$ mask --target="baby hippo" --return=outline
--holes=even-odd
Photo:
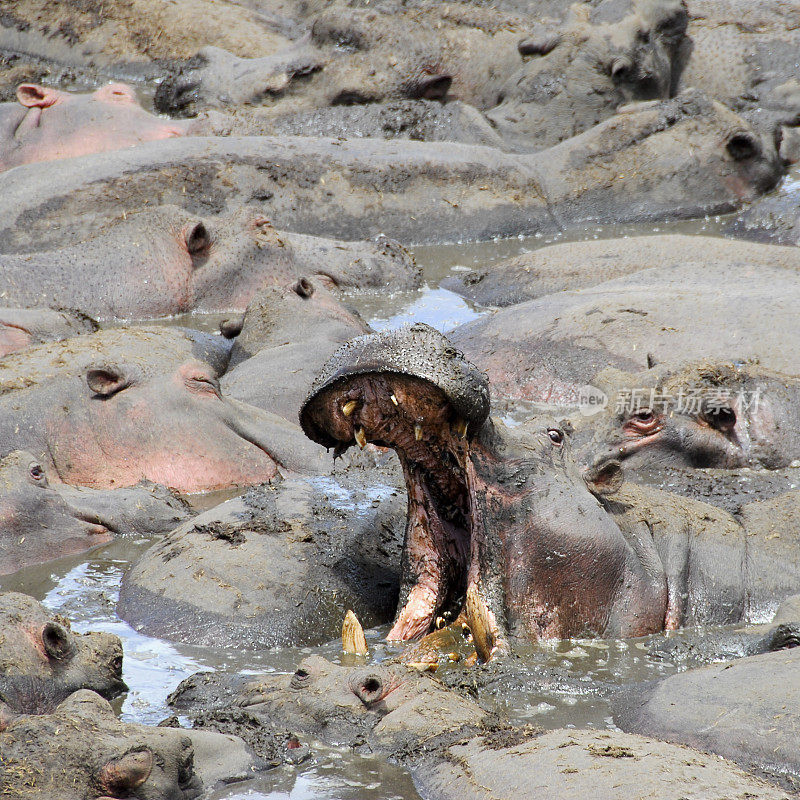
[[[128,689],[122,679],[122,647],[119,638],[111,634],[98,632],[79,634],[71,632],[68,620],[51,613],[30,596],[9,592],[0,594],[0,731],[4,720],[15,714],[47,713],[72,693],[81,689],[91,689],[110,699]]]
[[[187,123],[161,119],[146,112],[138,103],[133,88],[123,83],[111,83],[89,94],[75,94],[34,84],[21,84],[17,90],[17,103],[0,103],[0,171],[31,162],[52,160],[121,149],[149,141],[184,135]]]

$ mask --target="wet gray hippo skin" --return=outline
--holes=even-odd
[[[390,622],[397,602],[399,577],[398,572],[405,516],[404,494],[385,482],[392,477],[357,466],[319,482],[289,478],[270,486],[255,488],[175,529],[162,541],[150,548],[124,576],[117,612],[136,629],[164,638],[215,647],[226,646],[257,650],[278,645],[322,644],[340,635],[343,609],[353,609],[367,627]]]
[[[446,278],[440,285],[482,306],[506,307],[558,292],[586,288],[657,266],[664,271],[684,266],[689,262],[702,265],[699,269],[737,266],[759,268],[775,267],[800,272],[800,249],[760,245],[710,236],[692,236],[672,234],[640,236],[572,242],[547,246],[528,253]],[[751,210],[767,199],[756,201]]]
[[[684,744],[721,755],[736,762],[746,769],[783,786],[794,794],[800,785],[800,765],[796,745],[800,724],[797,709],[800,696],[800,648],[736,659],[728,663],[710,665],[678,674],[657,683],[628,688],[617,697],[613,704],[614,722],[625,730]]]
[[[17,90],[18,104],[0,104],[0,171],[27,163],[60,159],[130,147],[144,142],[184,135],[187,124],[163,119],[148,114],[138,104],[133,88],[125,84],[115,83],[103,87],[88,95],[78,95],[34,84],[22,84]]]
[[[694,800],[746,799],[749,791],[770,800],[784,797],[782,793],[721,761],[694,751],[619,732],[564,729],[542,733],[531,727],[514,728],[493,718],[471,700],[444,689],[437,681],[397,665],[384,663],[354,668],[338,666],[316,656],[303,659],[293,675],[235,676],[201,673],[185,680],[169,698],[176,709],[190,715],[195,725],[223,730],[237,730],[261,743],[271,735],[278,746],[270,746],[270,755],[281,752],[293,733],[295,751],[302,751],[296,736],[313,743],[310,737],[399,761],[409,768],[422,797],[485,800],[500,797],[526,798],[592,796],[625,800],[668,793]]]
[[[92,691],[82,690],[69,697],[50,714],[6,718],[0,733],[0,745],[10,765],[0,772],[0,786],[7,793],[30,800],[48,800],[56,795],[70,800],[126,798],[133,797],[143,800],[192,800],[203,795],[203,784],[193,768],[194,751],[191,739],[181,731],[120,722],[107,702]]]
[[[276,227],[354,240],[384,233],[408,241],[438,242],[475,237],[565,230],[591,220],[602,223],[698,215],[732,209],[771,187],[784,169],[770,141],[757,135],[739,116],[696,93],[687,93],[667,102],[617,116],[541,154],[514,156],[485,148],[450,143],[255,137],[194,137],[148,144],[114,154],[98,154],[48,167],[46,176],[37,165],[27,165],[8,192],[0,175],[0,218],[8,221],[0,232],[0,250],[19,249],[44,236],[43,208],[58,208],[57,217],[109,215],[109,195],[114,197],[114,214],[121,203],[133,211],[154,195],[193,211],[218,211],[240,202],[261,208]],[[231,174],[235,174],[236,199],[231,197]]]
[[[108,633],[92,632],[84,634],[72,633],[68,621],[53,614],[28,595],[3,592],[0,596],[0,661],[0,707],[11,713],[46,713],[73,692],[82,689],[90,689],[110,699],[127,690],[122,678],[122,646],[118,637]]]
[[[592,440],[584,447],[585,461],[599,463],[606,459],[617,459],[630,468],[673,466],[712,468],[760,467],[774,469],[786,467],[800,458],[798,403],[800,399],[800,381],[795,377],[772,372],[746,362],[707,362],[658,365],[636,376],[608,369],[596,376],[593,384],[608,396],[608,406],[586,422],[595,431]]]
[[[263,104],[272,114],[341,105],[367,104],[400,99],[458,99],[482,109],[495,105],[501,83],[522,64],[515,44],[526,28],[524,17],[492,7],[468,8],[453,5],[443,9],[431,4],[419,4],[412,10],[391,2],[376,2],[362,8],[343,3],[313,4],[306,6],[308,34],[290,46],[259,59],[240,59],[216,48],[202,48],[196,61],[162,83],[155,97],[156,107],[168,113],[193,114],[206,107]]]
[[[80,552],[110,541],[114,534],[164,534],[191,515],[188,508],[168,492],[154,485],[106,491],[70,487],[49,482],[42,466],[29,452],[15,451],[0,459],[0,575],[11,573],[23,567]]]
[[[558,29],[539,26],[519,42],[520,53],[529,57],[524,66],[505,83],[500,92],[502,103],[487,112],[487,116],[503,138],[505,146],[519,152],[542,150],[583,131],[612,115],[619,106],[635,101],[665,100],[674,94],[680,72],[677,61],[687,24],[687,11],[682,0],[640,0],[623,19],[611,23],[590,21],[590,5],[574,5],[566,23]]]
[[[540,421],[515,432],[488,420],[488,381],[440,334],[420,324],[396,332],[359,337],[340,349],[324,367],[300,413],[307,436],[339,452],[370,441],[395,449],[403,466],[409,503],[399,611],[389,639],[409,639],[428,632],[436,616],[454,612],[465,592],[473,592],[484,607],[495,645],[507,647],[508,636],[533,639],[590,635],[633,636],[705,621],[720,623],[742,620],[796,591],[800,576],[791,566],[795,536],[776,542],[769,538],[782,519],[790,519],[799,500],[796,491],[743,509],[743,524],[714,506],[623,482],[618,462],[607,462],[581,479],[571,460],[565,432],[554,423],[542,429]]]
[[[698,260],[675,266],[648,269],[586,288],[544,296],[500,311],[459,327],[450,334],[455,345],[488,374],[497,395],[563,405],[577,405],[582,388],[606,367],[637,373],[654,363],[706,360],[710,361],[755,360],[766,369],[793,375],[800,372],[800,362],[796,356],[800,343],[795,344],[794,311],[800,289],[800,278],[794,269],[764,265],[709,263]],[[750,315],[742,310],[754,306],[770,308],[770,315]]]
[[[359,315],[344,305],[335,290],[330,290],[321,280],[304,277],[289,285],[271,287],[259,293],[248,307],[241,332],[234,342],[228,371],[221,380],[223,391],[232,397],[279,415],[293,422],[297,419],[297,411],[320,368],[339,346],[354,337],[370,330]]]
[[[726,232],[730,235],[758,242],[797,247],[800,243],[800,213],[795,195],[790,189],[788,192],[761,198],[741,213],[726,227]]]
[[[94,332],[97,328],[96,323],[86,316],[75,311],[34,308],[30,309],[22,308],[0,307],[0,357],[48,341],[58,341],[85,333]]]
[[[6,302],[31,306],[60,304],[79,309],[97,319],[137,319],[158,317],[193,311],[243,311],[254,294],[266,284],[289,281],[304,270],[309,274],[322,273],[340,286],[358,288],[389,284],[401,289],[415,285],[420,278],[412,257],[400,245],[384,237],[373,243],[347,243],[277,232],[263,215],[250,208],[211,218],[189,214],[175,206],[166,206],[132,215],[94,237],[65,248],[0,256]]]

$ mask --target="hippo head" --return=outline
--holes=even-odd
[[[797,430],[797,396],[800,386],[796,379],[742,362],[701,362],[681,365],[662,364],[636,375],[608,369],[599,374],[595,381],[611,397],[605,413],[590,422],[595,434],[584,450],[584,462],[598,465],[610,459],[619,460],[634,468],[684,467],[703,468],[729,468],[757,466],[775,469],[787,466],[798,456]]]
[[[12,710],[19,713],[41,713],[52,708],[71,693],[81,689],[90,689],[109,699],[128,689],[122,679],[122,647],[119,638],[111,634],[94,632],[85,634],[77,634],[71,631],[68,621],[49,612],[31,597],[16,593],[0,593],[0,662],[4,665],[0,680],[0,699]]]
[[[215,369],[193,358],[179,365],[175,371],[150,375],[138,367],[136,361],[92,363],[81,378],[71,379],[71,392],[58,417],[51,417],[47,426],[48,449],[59,477],[68,483],[99,488],[129,487],[145,479],[182,491],[200,491],[268,481],[277,474],[277,457],[271,457],[270,430],[275,425],[267,413],[222,395]]]
[[[53,797],[52,786],[59,786],[58,796],[65,800],[135,798],[142,800],[192,800],[202,795],[203,783],[194,771],[194,751],[191,739],[179,730],[123,723],[118,720],[109,704],[94,692],[83,690],[74,693],[49,714],[33,716],[4,714],[0,742],[4,755],[24,770],[32,788],[24,794],[32,800],[48,800]]]
[[[301,425],[311,439],[341,452],[355,443],[363,447],[368,441],[397,450],[409,494],[400,609],[389,638],[405,640],[428,633],[437,617],[453,619],[463,604],[480,652],[490,655],[494,647],[504,647],[508,631],[527,639],[612,631],[649,632],[663,625],[663,606],[634,603],[633,598],[651,600],[646,576],[626,538],[594,496],[615,490],[621,481],[620,465],[609,462],[584,481],[570,461],[566,431],[551,421],[538,422],[516,436],[489,420],[488,380],[438,332],[420,323],[409,328],[356,338],[334,354],[316,380],[300,413]]]
[[[376,664],[364,667],[347,667],[334,664],[318,656],[303,659],[293,675],[264,676],[244,687],[235,702],[255,715],[296,733],[314,735],[334,744],[354,746],[366,743],[371,750],[396,753],[403,747],[452,731],[458,731],[479,725],[486,715],[476,704],[445,688],[429,677],[397,664]],[[431,708],[436,708],[436,714],[429,713]]]
[[[111,83],[89,94],[76,94],[33,84],[21,84],[17,90],[18,105],[6,104],[0,107],[0,169],[7,169],[21,164],[65,158],[120,149],[153,140],[183,135],[186,124],[157,118],[139,106],[133,88],[125,84]]]
[[[56,488],[50,485],[43,466],[32,454],[24,451],[14,451],[0,460],[0,574],[9,574],[29,564],[39,563],[73,553],[78,553],[111,540],[110,523],[105,525],[98,514],[83,504],[71,502]]]

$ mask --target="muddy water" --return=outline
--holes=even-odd
[[[106,630],[121,637],[125,649],[124,676],[131,690],[115,705],[124,720],[154,724],[172,714],[164,701],[168,693],[184,678],[201,669],[250,672],[293,671],[298,660],[313,652],[338,661],[340,653],[336,643],[314,648],[277,648],[256,652],[220,648],[213,649],[174,644],[140,634],[115,616],[115,607],[121,575],[151,543],[147,540],[119,540],[83,556],[68,558],[0,579],[0,590],[25,591],[72,620],[76,630]],[[607,696],[596,689],[660,677],[678,670],[677,666],[650,658],[646,652],[648,639],[638,640],[568,641],[532,646],[524,655],[515,685],[486,701],[516,720],[545,727],[613,727]],[[444,331],[483,314],[456,295],[437,287],[444,276],[529,251],[566,238],[519,238],[462,245],[416,248],[415,253],[424,271],[425,284],[419,291],[361,296],[352,300],[377,329],[395,326],[420,319]],[[276,769],[257,782],[228,788],[213,797],[220,798],[315,800],[382,800],[419,798],[406,771],[381,759],[361,757],[335,748],[317,749],[304,765]],[[573,240],[671,232],[717,235],[728,220],[715,218],[642,227],[638,226],[591,228],[570,236]],[[381,641],[386,628],[367,632],[373,660],[391,658],[397,651]],[[221,316],[171,318],[170,323],[216,330]],[[777,191],[800,196],[800,169],[796,169]],[[568,683],[538,678],[551,669],[564,670],[572,680]],[[194,498],[199,507],[210,507],[228,496]]]

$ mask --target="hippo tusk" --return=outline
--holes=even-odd
[[[362,449],[366,446],[367,442],[366,436],[363,427],[359,427],[355,429],[354,437],[355,435],[355,440],[359,446],[360,449]]]
[[[459,419],[456,424],[456,431],[462,440],[466,439],[468,427],[467,421],[463,419]]]
[[[416,423],[414,428],[414,432],[415,440],[419,442],[422,438],[423,431],[421,423]]]
[[[366,656],[368,653],[368,648],[362,626],[354,612],[352,610],[348,610],[344,618],[342,628],[342,649],[345,654]]]
[[[483,663],[490,661],[495,650],[495,637],[490,622],[488,608],[475,587],[471,586],[467,590],[466,596],[465,611],[467,622],[471,631],[478,658]]]
[[[342,406],[341,412],[345,417],[349,417],[354,412],[358,405],[357,400],[350,400]]]
[[[396,406],[399,406],[399,402],[395,394],[391,394],[390,398],[392,403]]]

